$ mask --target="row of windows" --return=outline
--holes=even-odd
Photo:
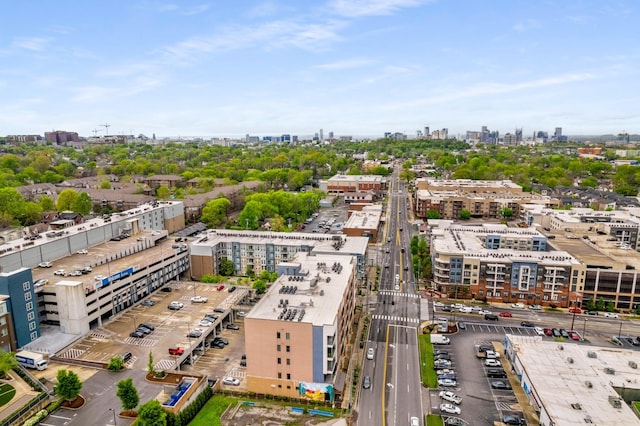
[[[285,334],[285,339],[288,340],[290,339],[290,334],[291,333],[287,332]],[[276,338],[279,339],[281,338],[281,332],[277,331],[279,332],[276,332]]]
[[[277,364],[281,365],[282,364],[282,360],[279,356],[277,359]],[[290,360],[290,358],[286,358],[286,365],[291,365]]]
[[[277,346],[277,351],[280,352],[281,350],[281,346],[279,343]],[[288,345],[286,345],[286,352],[290,352],[290,346]]]

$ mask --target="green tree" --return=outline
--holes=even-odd
[[[102,180],[99,186],[100,189],[111,189],[111,184],[109,180]]]
[[[203,209],[201,219],[208,227],[213,228],[220,227],[224,225],[228,219],[228,212],[231,202],[225,198],[218,198],[208,202]]]
[[[500,210],[500,214],[505,220],[509,220],[513,215],[514,214],[512,209],[507,207],[505,207]]]
[[[82,383],[76,373],[72,371],[64,369],[60,369],[57,373],[57,384],[55,390],[55,394],[67,401],[73,401],[78,397],[82,388]]]
[[[55,210],[55,204],[52,198],[47,195],[45,195],[40,198],[38,202],[43,212],[44,211],[51,211]]]
[[[462,220],[469,220],[471,217],[471,213],[470,211],[466,209],[462,209],[459,213],[459,218]]]
[[[149,401],[145,404],[141,405],[138,411],[137,423],[141,426],[162,426],[166,425],[166,412],[158,401],[154,399]]]
[[[596,304],[593,298],[591,298],[587,300],[586,304],[586,308],[588,311],[592,311],[596,310]]]
[[[17,367],[18,364],[14,353],[10,352],[7,352],[0,350],[0,378],[5,378],[7,372]]]
[[[75,190],[71,189],[66,189],[61,191],[57,199],[56,204],[56,208],[59,212],[66,211],[73,211],[77,198],[78,200],[79,194]]]
[[[400,179],[403,180],[408,183],[414,179],[415,179],[415,173],[407,169],[402,168],[404,169],[400,171],[399,176]]]
[[[605,302],[604,298],[600,298],[596,303],[596,309],[599,311],[604,311],[605,309]]]
[[[615,310],[615,305],[613,301],[611,300],[610,300],[606,302],[605,310],[608,312],[614,312]]]
[[[442,217],[442,216],[437,210],[429,209],[427,212],[427,216],[426,214],[427,219],[441,219]]]
[[[261,279],[259,279],[254,282],[252,287],[256,292],[256,294],[264,294],[266,291],[266,282]]]
[[[107,369],[111,371],[120,371],[123,367],[123,362],[120,356],[110,358],[107,368]]]
[[[149,354],[147,367],[148,371],[148,373],[153,374],[155,373],[154,364],[154,359],[152,353],[152,351],[150,351]]]
[[[118,390],[116,395],[120,398],[123,410],[133,410],[139,403],[139,397],[138,392],[136,388],[133,383],[132,378],[128,378],[118,381],[117,386]]]
[[[90,196],[85,192],[81,192],[75,202],[73,208],[73,212],[79,213],[83,215],[87,215],[91,212],[92,206],[92,200]]]
[[[254,278],[255,276],[254,268],[252,264],[248,264],[246,270],[246,275],[251,278]]]
[[[165,186],[160,186],[156,191],[156,196],[160,199],[164,200],[169,198],[171,194],[171,191]]]
[[[220,275],[225,276],[230,276],[234,274],[235,270],[235,266],[232,260],[227,259],[226,257],[223,257],[220,262],[220,266],[219,271]]]

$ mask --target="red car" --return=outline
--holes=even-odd
[[[571,332],[568,332],[569,337],[574,340],[579,341],[580,339],[580,338],[579,334],[573,331],[569,331]]]
[[[548,336],[552,336],[553,333],[551,328],[544,328],[544,334]]]
[[[223,290],[225,288],[224,285],[220,285],[216,287],[216,290],[219,291]]]
[[[168,351],[170,355],[181,355],[184,353],[184,349],[180,347],[170,347]]]
[[[578,314],[582,313],[582,312],[581,308],[580,308],[574,307],[576,308],[571,308],[569,309],[569,313],[574,313]]]
[[[502,312],[498,315],[501,317],[512,317],[512,314],[509,312]]]

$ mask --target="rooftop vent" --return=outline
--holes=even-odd
[[[590,351],[588,351],[587,354],[588,358],[597,358],[597,356],[596,352]]]
[[[578,403],[573,403],[572,402],[571,407],[576,410],[581,410],[582,408],[580,404]]]
[[[618,409],[622,407],[622,403],[620,398],[615,396],[609,396],[608,401],[609,399],[609,402],[613,407]]]
[[[615,369],[610,367],[606,367],[604,370],[604,371],[606,374],[615,375]]]
[[[637,369],[637,363],[633,361],[629,361],[628,364],[632,369]]]
[[[574,363],[574,359],[572,357],[568,357],[567,360],[567,361],[569,364],[573,364]]]
[[[594,387],[593,386],[592,382],[587,380],[586,382],[585,380],[585,386],[590,389]]]

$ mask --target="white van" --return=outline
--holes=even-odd
[[[374,358],[374,348],[369,348],[367,352],[367,359],[369,360],[373,360]]]

